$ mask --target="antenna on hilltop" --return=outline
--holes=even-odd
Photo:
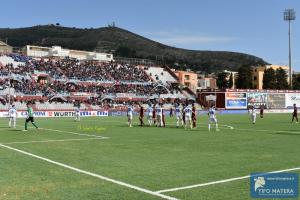
[[[110,24],[108,24],[108,27],[113,28],[117,27],[116,26],[114,21]]]

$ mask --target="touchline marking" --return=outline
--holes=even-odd
[[[198,184],[187,186],[180,187],[167,189],[157,191],[155,192],[159,194],[161,193],[172,192],[176,191],[189,189],[201,187],[212,185],[213,185],[230,182],[245,179],[250,178],[250,175],[246,175],[246,176],[237,177],[233,178],[225,179],[217,181],[208,182],[206,183]],[[261,174],[276,173],[286,172],[300,170],[300,167],[297,167],[295,168],[286,169],[282,170],[274,171],[263,173]]]
[[[60,142],[75,141],[93,140],[97,140],[108,139],[110,138],[100,138],[92,137],[94,138],[90,138],[74,139],[69,139],[53,140],[47,140],[33,141],[29,141],[17,142],[1,143],[2,144],[24,144],[39,143],[43,143],[56,142]]]
[[[177,198],[162,194],[146,189],[133,185],[120,181],[113,179],[97,174],[83,170],[58,162],[51,160],[47,158],[36,155],[25,151],[21,150],[2,144],[0,144],[1,147],[6,148],[37,159],[42,160],[55,165],[60,166],[64,168],[69,169],[76,172],[87,175],[103,180],[113,183],[142,192],[150,195],[159,197],[163,199],[172,200],[179,200]]]

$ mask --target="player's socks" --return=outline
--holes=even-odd
[[[34,125],[36,129],[37,128],[38,130],[38,126],[33,122],[32,121],[33,127]]]
[[[28,123],[26,121],[25,124],[25,130],[27,130]]]
[[[220,130],[218,128],[218,124],[216,122],[216,130]]]
[[[208,123],[208,129],[210,132],[211,127],[210,123],[209,125]]]

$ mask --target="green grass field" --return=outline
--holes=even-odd
[[[286,114],[268,114],[262,119],[258,119],[255,125],[250,122],[249,115],[219,115],[220,131],[207,132],[207,116],[198,116],[198,128],[193,130],[175,129],[175,118],[167,118],[167,128],[148,127],[138,127],[135,119],[135,126],[131,128],[127,127],[126,117],[88,118],[82,118],[82,122],[75,122],[70,118],[36,118],[36,124],[44,129],[36,130],[32,128],[27,132],[22,132],[24,119],[18,119],[16,129],[9,129],[7,119],[0,119],[0,200],[37,200],[133,200],[168,199],[202,200],[240,200],[251,199],[249,189],[249,178],[232,181],[170,191],[159,192],[163,190],[206,183],[248,175],[253,172],[266,172],[296,168],[300,168],[300,124],[291,124],[291,116]],[[300,173],[299,169],[290,172]]]

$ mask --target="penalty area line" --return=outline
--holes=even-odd
[[[154,196],[161,197],[159,198],[170,200],[179,200],[177,198],[162,194],[146,189],[133,185],[120,181],[107,177],[94,173],[77,168],[73,167],[69,165],[54,161],[47,158],[30,153],[19,149],[15,148],[2,144],[0,144],[0,147],[2,147],[31,157],[50,163],[79,173],[94,177],[105,181],[109,182],[128,188],[141,192]]]
[[[226,179],[215,181],[199,184],[192,185],[180,187],[175,188],[165,189],[157,191],[155,192],[159,194],[161,193],[172,192],[183,190],[196,188],[213,185],[225,183],[232,182],[234,181],[246,179],[251,177],[251,175],[247,175],[245,176],[237,177]],[[261,173],[261,175],[268,174],[273,174],[285,172],[295,171],[300,170],[300,167],[296,167],[296,168],[285,169],[283,170],[273,171],[269,172]]]

